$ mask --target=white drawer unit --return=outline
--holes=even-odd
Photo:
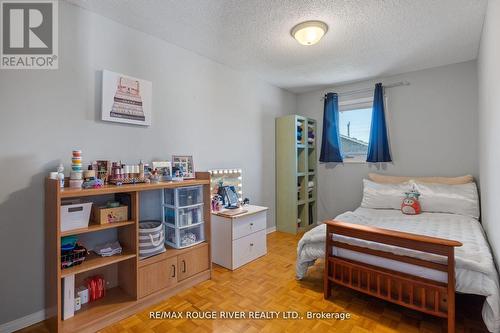
[[[258,231],[265,230],[267,221],[267,211],[262,211],[249,215],[243,216],[239,218],[235,218],[233,222],[233,232],[232,239],[235,240],[240,238],[251,234]]]
[[[233,241],[232,246],[232,254],[233,252],[232,261],[232,269],[235,269],[260,257],[267,253],[266,234],[266,230],[261,230],[256,232]]]
[[[248,205],[242,208],[245,212],[232,216],[222,216],[216,212],[212,214],[211,240],[212,248],[212,262],[232,270],[236,269],[266,254],[267,252],[266,232],[267,220],[267,207]]]

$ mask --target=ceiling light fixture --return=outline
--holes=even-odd
[[[328,29],[328,25],[321,21],[307,21],[300,23],[293,27],[291,31],[291,34],[300,44],[308,46],[309,45],[313,45],[319,42],[326,33]]]

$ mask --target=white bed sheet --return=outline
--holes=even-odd
[[[336,217],[336,220],[363,225],[375,226],[382,228],[461,241],[464,245],[455,250],[456,270],[456,291],[461,292],[486,296],[486,300],[483,306],[483,319],[490,332],[500,332],[500,304],[498,275],[493,260],[484,232],[480,224],[476,219],[460,215],[439,213],[425,213],[413,216],[403,214],[397,210],[386,210],[359,208],[353,212],[347,212]],[[302,279],[305,275],[308,267],[313,264],[316,259],[324,257],[324,243],[326,235],[325,225],[321,225],[305,233],[303,237],[299,242],[297,257],[297,278]],[[445,257],[373,242],[336,235],[334,239],[345,243],[414,257],[441,263],[447,262]],[[402,267],[390,262],[379,261],[380,257],[370,258],[363,254],[359,254],[358,261],[374,260],[378,261],[375,265],[412,274],[404,269],[417,269],[414,267]],[[435,274],[428,269],[419,271],[424,274]],[[347,252],[340,252],[347,257],[354,254]],[[434,277],[433,280],[441,281],[440,277]]]

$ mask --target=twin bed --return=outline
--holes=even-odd
[[[306,276],[307,268],[320,258],[325,258],[324,292],[326,298],[330,297],[333,284],[339,284],[403,306],[448,319],[448,332],[454,332],[455,316],[455,292],[486,296],[482,311],[483,319],[489,331],[500,332],[500,295],[498,275],[484,232],[477,218],[471,209],[477,197],[477,191],[471,195],[471,186],[421,185],[423,213],[418,215],[406,215],[396,208],[397,201],[401,202],[398,192],[401,184],[381,185],[365,180],[362,206],[354,211],[341,214],[334,219],[318,226],[304,234],[298,245],[296,272],[298,280]],[[429,206],[433,212],[424,212]],[[454,200],[450,207],[449,197]],[[443,208],[434,208],[436,203]],[[434,212],[439,209],[446,212]],[[377,198],[383,199],[377,203]]]

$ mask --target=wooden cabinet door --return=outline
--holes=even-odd
[[[179,272],[178,277],[178,282],[192,276],[209,268],[208,251],[208,245],[206,244],[203,246],[194,248],[194,249],[178,256],[178,268]]]
[[[139,299],[162,289],[174,286],[177,282],[178,269],[177,268],[177,257],[173,257],[144,267],[139,268],[139,286],[138,293]]]

